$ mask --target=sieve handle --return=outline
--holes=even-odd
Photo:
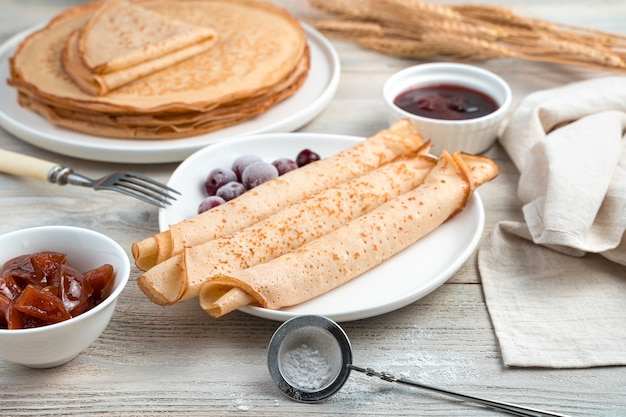
[[[406,385],[410,385],[416,387],[432,391],[466,401],[476,403],[517,416],[526,417],[569,417],[563,414],[559,414],[521,406],[514,404],[487,399],[460,393],[432,386],[427,385],[405,378],[397,378],[390,374],[383,372],[377,372],[370,368],[363,368],[349,364],[348,368],[365,374],[369,376],[377,377],[388,382],[394,382]]]

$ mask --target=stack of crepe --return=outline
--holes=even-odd
[[[167,139],[198,135],[238,123],[265,112],[277,103],[292,95],[303,85],[309,71],[310,59],[305,32],[297,20],[282,8],[254,0],[114,0],[73,6],[51,20],[47,26],[27,37],[18,47],[10,62],[9,84],[17,89],[19,104],[37,112],[59,126],[99,136],[139,139]]]
[[[463,209],[473,190],[496,176],[499,169],[493,161],[483,156],[444,153],[439,159],[428,155],[430,146],[407,120],[403,120],[352,147],[260,185],[255,190],[192,218],[173,225],[167,230],[132,245],[135,264],[145,272],[138,278],[139,287],[156,304],[167,305],[197,296],[202,308],[215,318],[244,306],[251,305],[274,309],[295,305],[321,295],[366,272],[417,241]]]

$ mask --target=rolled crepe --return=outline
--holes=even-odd
[[[413,155],[402,157],[353,180],[321,192],[300,202],[283,209],[259,222],[227,236],[185,249],[182,254],[174,256],[152,268],[137,278],[137,282],[142,291],[154,302],[161,305],[168,305],[197,296],[203,284],[218,275],[250,267],[282,255],[310,241],[334,230],[351,220],[372,210],[384,203],[418,186],[436,163],[436,159],[427,156],[430,144],[423,146]]]
[[[422,185],[347,223],[334,231],[307,243],[295,250],[272,260],[249,268],[221,275],[204,284],[199,295],[201,307],[216,318],[245,305],[256,305],[270,309],[276,309],[301,303],[325,293],[351,280],[378,265],[423,237],[463,209],[474,188],[496,176],[498,171],[497,164],[485,157],[458,154],[450,155],[444,152],[437,164],[430,172]]]
[[[85,26],[75,31],[68,37],[62,57],[64,69],[80,89],[90,95],[106,95],[111,91],[138,79],[190,58],[211,48],[217,39],[214,29],[199,26],[173,19],[143,7],[124,1],[106,1],[90,18]]]
[[[383,165],[402,155],[417,151],[423,143],[422,137],[413,125],[407,120],[402,120],[395,123],[389,128],[333,156],[327,157],[264,183],[245,193],[237,198],[194,217],[170,226],[169,230],[164,231],[152,237],[133,243],[132,252],[137,267],[145,271],[173,256],[182,253],[185,247],[191,247],[229,234],[258,222],[284,208],[329,188],[350,180]]]

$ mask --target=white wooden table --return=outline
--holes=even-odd
[[[345,415],[486,416],[499,415],[495,411],[354,374],[339,393],[324,403],[310,405],[293,402],[282,396],[269,377],[265,361],[267,344],[279,323],[235,312],[217,320],[210,318],[192,301],[165,308],[150,303],[133,282],[139,272],[135,269],[108,329],[91,347],[67,365],[49,370],[34,370],[0,360],[0,415],[171,415],[224,416],[236,415],[279,416],[307,415],[326,416]],[[352,343],[356,363],[400,374],[433,385],[575,416],[626,416],[626,367],[611,367],[573,370],[511,369],[504,367],[485,304],[474,254],[455,276],[430,295],[402,309],[378,317],[342,323]],[[109,235],[130,251],[131,243],[157,232],[157,208],[111,193],[95,193],[79,187],[61,187],[0,174],[0,234],[29,226],[60,224],[87,227]],[[386,126],[380,89],[385,79],[395,71],[416,63],[363,50],[349,43],[332,40],[342,61],[340,89],[326,110],[301,131],[369,136]],[[489,1],[506,5],[524,15],[626,34],[626,3],[622,0],[542,0]],[[516,102],[533,91],[609,74],[601,71],[513,60],[500,60],[476,64],[500,74],[511,84]],[[516,192],[518,172],[498,144],[486,153],[500,164],[500,177],[479,189],[486,211],[485,237],[499,220],[521,218]],[[0,41],[45,20],[78,0],[1,0],[0,5]],[[129,169],[127,165],[81,160],[36,148],[0,129],[0,147],[58,161],[95,176],[119,169]],[[319,13],[300,0],[278,2],[304,21],[311,24]],[[165,182],[177,164],[135,165],[131,168]]]

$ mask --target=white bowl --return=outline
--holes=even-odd
[[[432,154],[439,155],[444,149],[450,152],[460,151],[474,154],[481,153],[488,149],[496,140],[503,122],[511,105],[512,97],[510,87],[503,79],[491,72],[471,65],[451,63],[429,63],[409,67],[394,74],[385,83],[383,89],[383,95],[386,105],[389,125],[400,119],[407,119],[411,121],[425,138],[432,142]],[[394,101],[398,95],[411,89],[436,84],[449,84],[473,89],[488,95],[495,100],[499,107],[496,111],[478,118],[462,120],[447,120],[424,117],[408,112],[395,105]]]
[[[115,277],[114,289],[106,299],[92,309],[68,320],[43,327],[27,329],[0,329],[0,358],[34,368],[46,368],[58,366],[69,362],[98,338],[107,326],[112,316],[119,296],[128,281],[130,274],[130,264],[129,257],[121,246],[108,237],[92,230],[67,226],[43,226],[19,230],[0,236],[0,265],[17,256],[44,251],[53,251],[68,254],[68,264],[82,272],[95,268],[107,263],[113,265]]]

